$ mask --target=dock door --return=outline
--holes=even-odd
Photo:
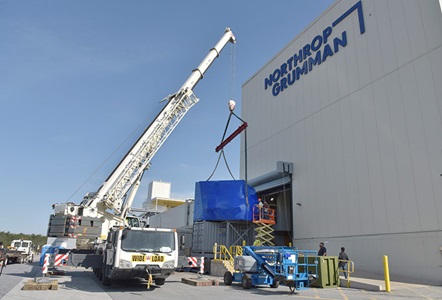
[[[281,246],[288,245],[292,240],[293,216],[292,182],[293,164],[285,162],[277,162],[277,167],[276,171],[271,172],[248,181],[248,184],[254,188],[258,196],[268,203],[270,208],[275,210],[275,224],[273,227],[274,243]]]

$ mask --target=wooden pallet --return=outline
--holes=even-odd
[[[33,279],[29,279],[24,285],[22,289],[23,290],[58,290],[58,282],[57,280],[47,279],[43,279],[34,281]]]
[[[181,281],[186,284],[188,284],[194,286],[219,286],[219,280],[200,278],[182,278],[182,280]]]

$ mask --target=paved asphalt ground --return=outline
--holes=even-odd
[[[339,299],[380,299],[442,299],[442,286],[421,285],[391,281],[391,293],[384,292],[384,281],[378,280],[354,277],[355,282],[369,283],[373,285],[380,285],[383,289],[377,292],[360,289],[339,287],[331,288],[312,288],[291,293],[288,288],[282,285],[276,289],[265,286],[245,290],[240,285],[235,283],[231,286],[225,286],[220,277],[204,276],[200,279],[193,273],[177,272],[168,278],[164,286],[154,286],[148,291],[146,281],[126,282],[119,282],[110,287],[103,287],[92,271],[82,268],[66,268],[66,276],[53,276],[49,278],[58,280],[59,290],[33,291],[22,290],[24,283],[33,278],[41,278],[41,269],[37,261],[32,264],[9,264],[0,277],[0,298],[7,300],[33,299],[38,300],[66,300],[70,299],[81,300],[115,300],[138,299],[176,299],[180,300],[193,299],[221,299],[225,300],[236,299],[264,299],[271,300],[275,297],[279,299],[322,299],[330,300]],[[214,279],[220,282],[219,286],[203,286],[197,287],[182,283],[182,278],[192,278],[196,280],[210,280]]]

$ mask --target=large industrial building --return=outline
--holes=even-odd
[[[373,0],[338,0],[243,84],[241,116],[248,124],[246,144],[243,137],[241,148],[241,177],[247,175],[250,185],[276,209],[277,217],[275,240],[279,243],[291,242],[301,249],[317,249],[320,241],[325,242],[328,255],[338,255],[341,246],[345,247],[357,270],[383,273],[383,256],[388,255],[391,279],[405,278],[419,279],[438,284],[442,283],[442,15],[438,0],[405,1]]]

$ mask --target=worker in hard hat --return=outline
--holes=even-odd
[[[260,239],[256,239],[253,244],[253,246],[261,246],[262,244]]]

